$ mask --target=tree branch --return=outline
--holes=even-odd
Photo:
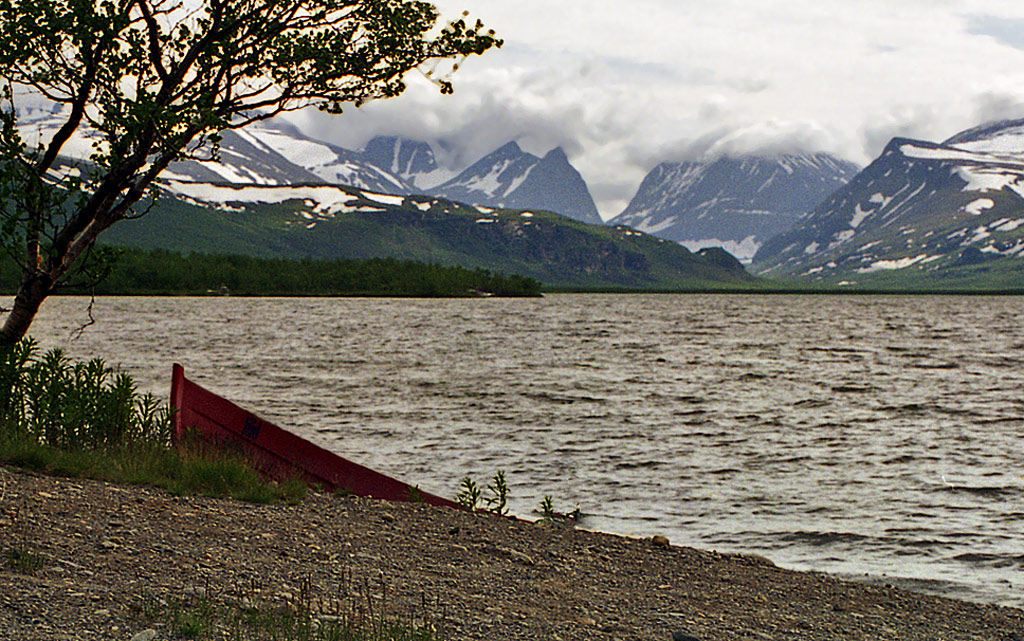
[[[168,74],[163,65],[162,59],[160,39],[160,30],[150,8],[147,0],[138,0],[138,4],[145,21],[148,35],[149,45],[149,60],[161,81],[165,83],[168,81]]]

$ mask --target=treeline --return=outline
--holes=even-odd
[[[361,260],[299,260],[216,254],[184,254],[163,250],[144,250],[126,249],[121,251],[109,274],[93,286],[75,289],[103,295],[197,295],[215,293],[261,296],[330,296],[463,297],[484,295],[505,296],[540,296],[541,285],[537,280],[516,275],[506,276],[481,269],[474,270],[386,258]],[[13,264],[7,264],[0,274],[0,282],[6,292],[14,292],[21,273]]]

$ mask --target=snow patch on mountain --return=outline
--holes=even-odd
[[[716,247],[722,248],[742,263],[748,264],[753,258],[761,244],[755,235],[750,235],[740,240],[725,240],[714,238],[686,241],[681,244],[691,251],[696,252],[702,249]]]
[[[882,260],[874,261],[870,266],[856,270],[860,273],[870,273],[882,270],[895,270],[904,269],[932,258],[934,260],[940,257],[932,257],[927,254],[921,254],[913,257],[907,257],[895,260]]]
[[[996,203],[992,200],[987,198],[983,198],[970,202],[964,209],[965,212],[977,216],[985,211],[994,207]]]
[[[369,207],[356,196],[336,186],[330,185],[283,186],[277,185],[237,185],[171,180],[163,181],[163,186],[171,193],[188,202],[199,205],[214,205],[226,210],[234,210],[230,205],[241,203],[281,203],[289,201],[300,201],[311,207],[312,211],[320,215],[331,216],[341,213],[371,211],[381,211],[380,207]],[[364,197],[369,196],[364,192]]]

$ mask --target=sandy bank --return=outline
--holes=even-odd
[[[892,588],[848,583],[829,577],[780,569],[756,557],[725,555],[602,534],[472,515],[452,510],[316,495],[295,506],[262,506],[202,498],[179,498],[150,489],[29,475],[0,468],[0,548],[25,541],[46,563],[34,576],[16,572],[5,562],[0,565],[0,638],[23,641],[129,639],[143,628],[132,612],[143,599],[172,598],[200,587],[230,597],[233,591],[258,589],[264,599],[288,600],[308,581],[315,593],[328,596],[352,581],[387,585],[387,607],[406,612],[428,600],[435,614],[445,613],[445,626],[452,640],[669,640],[676,629],[705,641],[750,639],[1011,641],[1024,633],[1024,611],[920,595]]]

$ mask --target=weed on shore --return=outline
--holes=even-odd
[[[356,581],[348,574],[330,597],[315,594],[310,579],[304,580],[297,594],[285,593],[272,594],[257,582],[231,586],[222,593],[216,593],[208,586],[184,589],[180,598],[168,600],[147,596],[134,608],[137,619],[143,624],[160,626],[175,637],[203,641],[215,639],[233,641],[272,639],[279,641],[442,641],[445,637],[446,616],[438,618],[430,614],[440,608],[430,607],[424,595],[422,609],[400,616],[386,614],[388,588],[385,582]]]

